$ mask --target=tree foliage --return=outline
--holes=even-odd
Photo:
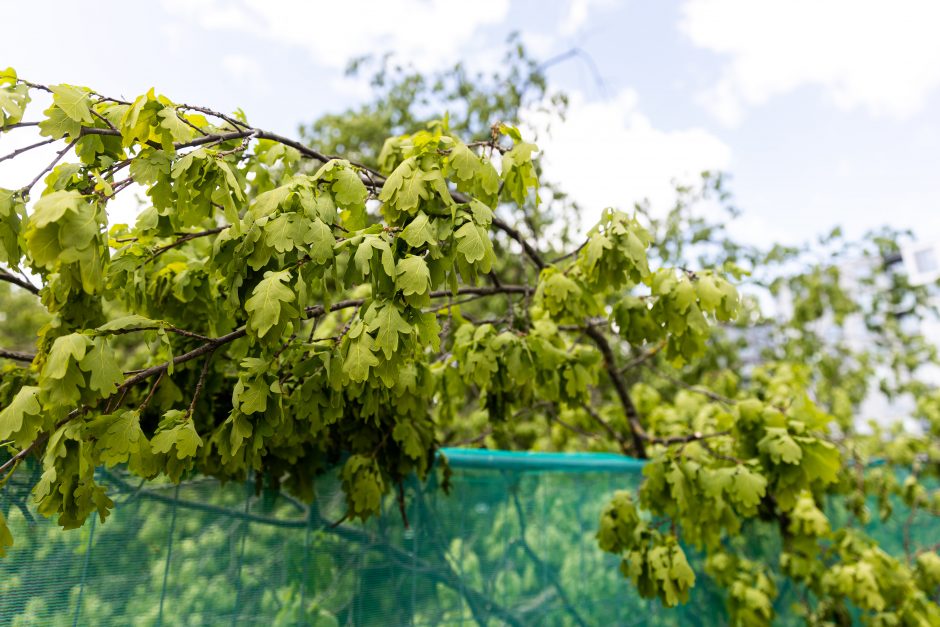
[[[684,551],[691,545],[707,553],[706,573],[728,589],[728,609],[734,624],[770,624],[777,591],[785,577],[809,591],[803,613],[810,624],[847,624],[855,610],[871,625],[939,623],[937,547],[905,547],[906,556],[890,556],[862,532],[874,501],[886,518],[894,495],[913,509],[940,513],[940,498],[927,487],[940,468],[940,393],[919,379],[923,365],[937,362],[936,350],[911,323],[932,313],[927,292],[884,268],[903,234],[886,231],[852,243],[835,233],[813,248],[754,249],[732,241],[720,221],[705,220],[692,209],[703,202],[732,210],[720,176],[706,176],[700,187],[679,189],[676,206],[664,216],[641,204],[630,211],[576,207],[556,185],[542,181],[537,145],[513,124],[521,108],[544,106],[563,114],[566,98],[549,90],[543,70],[518,47],[509,53],[506,75],[471,77],[461,68],[432,79],[386,65],[376,76],[377,101],[303,129],[301,142],[252,126],[245,117],[178,103],[152,90],[127,102],[80,86],[32,84],[9,69],[0,74],[0,131],[32,125],[60,149],[54,161],[21,189],[0,190],[0,279],[35,292],[46,315],[29,355],[20,340],[3,350],[0,438],[10,452],[2,466],[4,483],[32,455],[42,466],[32,492],[39,511],[71,529],[96,513],[104,521],[113,503],[95,477],[96,468],[124,464],[140,478],[178,480],[195,472],[234,481],[255,473],[273,486],[310,501],[314,476],[340,464],[348,518],[368,519],[412,473],[425,478],[443,443],[530,450],[613,450],[649,460],[640,490],[613,494],[596,532],[600,548],[623,557],[622,571],[643,594],[671,607],[684,601],[697,580]],[[914,395],[918,430],[863,425],[862,402],[875,386],[891,399]],[[729,542],[754,520],[773,521],[785,547],[777,563],[750,560]],[[135,184],[147,195],[135,225],[108,224],[108,202]],[[758,293],[789,295],[793,315],[767,315],[758,304]],[[833,499],[852,511],[850,523],[835,528],[826,511]],[[581,238],[575,215],[601,215]],[[42,113],[28,107],[36,93],[52,102]],[[14,542],[0,518],[0,546]],[[855,277],[845,280],[846,260],[854,260]]]

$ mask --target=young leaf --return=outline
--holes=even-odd
[[[408,256],[398,261],[396,272],[397,273],[396,286],[406,296],[414,294],[424,294],[429,291],[431,280],[430,273],[427,265],[423,258],[419,256]]]
[[[352,381],[363,382],[368,378],[370,368],[380,365],[379,359],[373,354],[374,343],[373,338],[367,333],[362,333],[359,337],[349,342],[345,359],[342,366],[343,372],[347,374]]]
[[[255,332],[256,337],[262,338],[275,326],[279,324],[283,314],[293,312],[284,305],[295,300],[295,294],[285,283],[289,282],[291,278],[290,270],[277,271],[268,271],[252,292],[252,296],[245,302],[245,308],[249,315],[248,328]]]

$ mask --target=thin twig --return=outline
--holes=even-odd
[[[111,129],[116,131],[118,130],[111,122],[111,121],[106,118],[98,112],[97,112],[93,107],[89,109],[92,114],[93,115],[102,121]]]
[[[647,440],[652,443],[669,446],[675,444],[684,444],[692,442],[703,442],[708,439],[730,435],[730,431],[726,430],[721,432],[705,433],[697,431],[687,435],[662,437],[646,435]]]
[[[698,440],[699,444],[711,455],[717,459],[719,459],[732,462],[738,465],[743,465],[745,462],[741,459],[734,456],[725,455],[714,450],[707,441],[706,437],[714,437],[726,434],[728,432],[720,432],[722,433],[711,434],[711,436],[704,436]]]
[[[50,435],[52,433],[84,412],[87,409],[83,406],[73,410],[62,419],[57,422],[51,432],[41,434],[34,440],[0,466],[0,475],[8,470],[11,466],[15,466],[33,450],[37,447],[43,444]]]
[[[19,128],[32,127],[38,126],[40,122],[21,122],[0,126],[0,132],[2,132]]]
[[[684,381],[649,364],[645,364],[646,368],[658,376],[665,379],[682,388],[707,397],[717,402],[733,407],[736,403],[734,400],[705,388],[689,384]]]
[[[464,447],[469,445],[478,443],[486,439],[490,435],[492,434],[492,428],[487,428],[480,434],[471,438],[454,442],[449,442],[443,445],[445,446],[454,447]]]
[[[79,140],[79,138],[74,138],[68,145],[58,152],[56,156],[51,163],[38,174],[30,183],[19,190],[20,196],[27,196],[31,190],[38,182],[45,175],[53,169],[64,156],[69,151],[74,147]]]
[[[0,157],[0,162],[14,158],[19,155],[39,147],[44,146],[57,141],[55,138],[51,138],[37,142],[33,144],[17,149],[10,153]]]
[[[22,279],[0,268],[0,281],[4,281],[18,286],[36,295],[40,295],[40,289],[36,287],[24,279]]]
[[[214,353],[214,349],[209,352],[205,359],[192,399],[186,414],[187,419],[191,418],[197,401],[203,389],[212,357]]]
[[[654,357],[657,354],[666,346],[665,340],[658,343],[635,358],[625,364],[620,370],[621,373],[624,373]]]
[[[554,259],[549,263],[553,264],[553,265],[572,257],[576,256],[587,244],[589,242],[586,240],[575,249]]]
[[[583,404],[582,407],[589,416],[608,433],[611,438],[618,443],[622,451],[626,454],[630,452],[629,444],[623,436],[619,433],[591,407],[587,404]]]
[[[161,372],[157,378],[152,386],[148,395],[147,396],[138,407],[137,412],[140,413],[148,406],[154,395],[157,389],[157,388],[164,378],[165,372]],[[118,406],[121,404],[119,402]]]
[[[640,423],[638,413],[633,403],[621,374],[617,368],[615,359],[609,343],[603,333],[597,328],[593,326],[585,326],[585,335],[593,340],[603,356],[605,367],[623,408],[631,434],[634,452],[637,457],[643,459],[647,457],[644,438],[645,431]]]
[[[228,228],[229,225],[222,226],[194,233],[188,233],[171,243],[158,248],[141,264],[144,265],[151,262],[164,253],[191,240],[216,234]]]
[[[18,351],[7,350],[0,348],[0,358],[4,358],[19,361],[30,363],[35,359],[36,355]]]
[[[179,106],[176,111],[176,114],[179,120],[180,120],[193,129],[202,136],[206,136],[208,133],[194,124],[190,121],[183,115],[179,111]]]

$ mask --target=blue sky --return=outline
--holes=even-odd
[[[463,59],[484,69],[498,64],[506,34],[517,29],[536,55],[546,58],[578,46],[595,62],[602,88],[583,62],[573,60],[550,70],[553,82],[574,96],[569,120],[542,142],[549,173],[596,215],[606,205],[625,207],[642,196],[663,207],[669,202],[669,180],[687,178],[701,169],[723,169],[732,175],[731,189],[744,216],[735,227],[738,236],[760,243],[803,240],[841,223],[853,235],[883,224],[914,228],[921,239],[940,239],[940,37],[936,36],[940,5],[933,1],[801,0],[571,0],[553,3],[530,0],[315,2],[292,0],[160,0],[142,4],[104,0],[94,3],[11,3],[3,9],[7,28],[0,43],[0,63],[37,82],[86,84],[106,93],[134,96],[152,85],[175,100],[229,110],[241,106],[255,124],[286,133],[324,112],[338,110],[369,97],[366,84],[343,78],[344,62],[353,55],[392,50],[423,69],[436,69]],[[12,186],[45,160],[39,155],[22,164],[0,163],[0,185]],[[28,138],[0,138],[0,153],[5,153]],[[532,115],[530,125],[545,122]]]

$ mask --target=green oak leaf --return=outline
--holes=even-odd
[[[5,440],[16,434],[20,433],[28,417],[38,418],[42,409],[38,399],[40,388],[33,386],[22,386],[9,404],[0,411],[0,440]],[[26,429],[29,433],[27,439],[31,441],[39,429],[39,425],[35,425],[33,429]]]
[[[825,484],[835,483],[838,479],[841,468],[841,463],[839,451],[833,444],[819,439],[815,439],[811,441],[801,443],[802,457],[801,465],[811,480],[818,480]]]
[[[428,216],[424,212],[419,210],[415,216],[402,231],[399,236],[413,248],[419,248],[426,244],[432,245],[437,243],[437,239],[435,231],[431,224]]]
[[[111,466],[120,463],[126,463],[132,455],[139,455],[142,446],[147,446],[147,440],[141,428],[139,411],[134,410],[127,410],[122,412],[100,416],[89,423],[87,428],[95,433],[97,440],[97,448],[102,460],[106,465]]]
[[[7,524],[6,519],[2,511],[0,511],[0,557],[6,557],[6,549],[14,545],[14,540]]]
[[[171,106],[167,106],[160,110],[157,115],[160,119],[159,126],[167,131],[174,142],[183,143],[190,141],[193,137],[194,133],[194,129],[181,119],[175,108]]]
[[[170,454],[175,451],[176,459],[182,460],[193,457],[201,446],[203,442],[191,420],[187,420],[169,429],[158,431],[151,441],[152,450],[156,453]]]
[[[88,92],[71,85],[59,84],[61,85],[52,85],[50,88],[53,94],[53,101],[70,119],[80,123],[93,124],[95,119],[92,115],[90,107],[91,103]]]
[[[464,144],[458,143],[451,149],[450,156],[450,162],[459,180],[468,180],[473,179],[481,168],[480,161],[476,154],[468,147]]]
[[[239,378],[235,385],[233,392],[233,404],[240,409],[241,412],[247,415],[266,411],[270,387],[263,377],[254,377],[246,384],[244,378]]]
[[[385,303],[374,316],[367,326],[367,331],[374,333],[376,346],[383,351],[387,360],[391,359],[398,349],[399,343],[399,334],[409,336],[412,331],[411,325],[407,323],[401,315],[397,306],[392,303]]]
[[[374,339],[367,333],[363,333],[355,339],[349,342],[346,355],[342,367],[344,373],[353,381],[364,382],[368,377],[370,368],[378,366],[380,362],[374,353]]]
[[[454,233],[457,240],[457,252],[464,256],[467,262],[472,264],[486,260],[492,253],[492,245],[486,233],[485,229],[471,222],[467,222]],[[489,271],[485,268],[482,268],[484,272]]]
[[[250,212],[256,219],[273,214],[287,199],[291,192],[290,186],[284,185],[259,194],[252,202],[250,206]]]
[[[15,84],[16,75],[12,68],[7,68],[0,79],[0,127],[20,123],[30,100],[28,86],[24,84]],[[3,84],[8,82],[13,84]]]
[[[731,479],[730,492],[734,500],[749,509],[756,507],[766,493],[767,479],[763,476],[750,470],[745,466],[738,466]]]
[[[279,323],[283,314],[293,310],[289,310],[284,304],[295,301],[295,294],[286,284],[292,278],[289,270],[276,271],[268,271],[252,292],[252,296],[245,302],[245,309],[249,315],[248,328],[255,332],[258,338],[262,338],[275,326]]]
[[[308,231],[305,236],[304,242],[309,245],[309,254],[311,258],[315,263],[322,264],[326,263],[333,258],[333,247],[336,241],[331,228],[318,218],[315,218],[309,225]]]
[[[423,458],[426,454],[425,446],[422,441],[420,435],[414,425],[406,421],[397,423],[392,432],[393,438],[401,445],[406,455],[412,459],[417,460]]]
[[[785,428],[769,427],[765,430],[766,435],[758,442],[758,448],[762,451],[768,454],[775,463],[796,464],[800,462],[803,454],[801,448],[789,434]]]
[[[61,190],[45,195],[37,201],[29,220],[30,227],[40,229],[57,222],[70,212],[77,214],[80,212],[80,206],[85,203],[83,196],[79,192],[72,190]]]
[[[115,392],[124,379],[123,372],[119,366],[109,342],[105,338],[99,337],[94,340],[92,349],[86,353],[79,363],[80,370],[90,374],[89,381],[89,388],[99,393],[102,398],[106,398]]]
[[[414,294],[424,294],[429,291],[431,281],[430,272],[426,263],[422,257],[414,255],[399,259],[396,270],[396,286],[406,296]]]
[[[86,355],[86,350],[93,343],[86,336],[76,333],[62,336],[55,340],[46,361],[42,374],[42,379],[61,379],[66,376],[70,363],[80,363]]]
[[[349,208],[363,206],[368,196],[368,191],[356,171],[350,166],[333,170],[333,182],[331,186],[331,190],[338,205],[342,208]]]

